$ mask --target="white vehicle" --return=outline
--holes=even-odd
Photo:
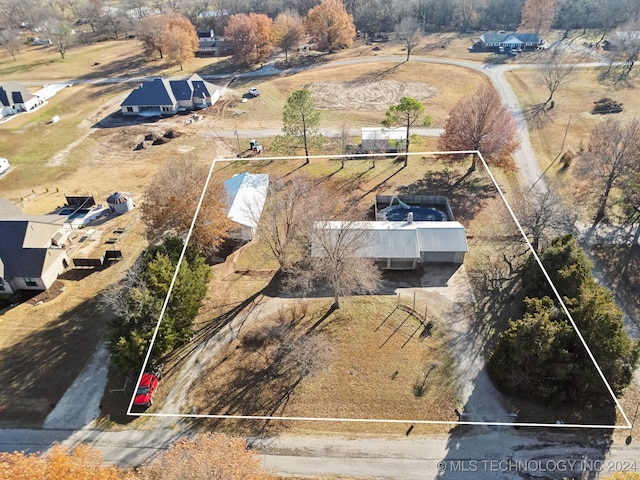
[[[260,93],[258,89],[256,88],[249,88],[248,93],[254,97],[256,97],[260,95]]]
[[[0,174],[2,174],[9,170],[10,166],[8,160],[5,158],[0,158]]]

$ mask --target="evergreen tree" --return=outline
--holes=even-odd
[[[557,290],[563,297],[572,298],[577,297],[583,284],[593,282],[592,274],[593,264],[572,235],[568,234],[554,239],[550,245],[540,252],[539,257]],[[523,274],[524,281],[524,292],[526,296],[532,297],[553,296],[550,285],[535,259],[531,256],[528,261]]]
[[[526,311],[522,319],[510,322],[508,329],[502,333],[489,359],[490,373],[500,388],[515,396],[559,404],[576,402],[591,403],[601,401],[605,388],[603,381],[585,347],[567,316],[550,297],[525,299]],[[632,340],[624,330],[623,314],[617,306],[610,291],[596,283],[591,272],[592,264],[573,237],[569,235],[555,239],[549,247],[542,251],[541,258],[558,290],[563,296],[568,309],[586,344],[615,394],[619,394],[629,383],[640,358],[640,342]],[[538,293],[550,290],[539,269],[530,262],[524,275],[525,291]]]
[[[139,275],[131,275],[116,290],[107,292],[110,302],[118,317],[110,326],[107,334],[109,349],[113,357],[114,364],[123,370],[139,367],[143,361],[171,283],[183,245],[181,239],[173,237],[165,240],[162,245],[151,248],[142,261],[141,271]],[[204,258],[193,247],[188,247],[181,265],[154,344],[150,360],[156,362],[188,341],[193,333],[193,324],[206,293],[210,272]]]
[[[288,99],[282,114],[284,136],[278,136],[274,142],[274,149],[282,151],[293,155],[297,149],[303,149],[306,157],[306,163],[309,163],[310,149],[317,148],[322,145],[324,139],[318,130],[320,119],[320,113],[316,108],[311,92],[307,89],[302,89],[294,91]]]

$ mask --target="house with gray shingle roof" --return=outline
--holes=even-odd
[[[484,49],[493,50],[499,50],[500,48],[509,49],[534,50],[544,44],[544,39],[535,33],[519,33],[521,32],[510,33],[488,32],[483,34],[479,37],[479,41]]]
[[[157,78],[150,81],[144,82],[130,93],[120,106],[123,115],[135,115],[148,116],[171,115],[177,113],[179,109],[197,109],[213,105],[221,96],[221,89],[217,86],[204,80],[196,74],[185,77]]]
[[[0,294],[10,294],[20,290],[45,291],[51,286],[68,265],[68,256],[64,245],[70,232],[64,225],[66,217],[58,215],[24,215],[16,208],[11,208],[5,200],[0,205],[0,211],[4,214],[0,218],[0,273]]]
[[[29,92],[24,86],[17,82],[13,81],[0,83],[0,118],[10,115],[25,111],[29,111],[35,108],[44,102],[39,97]]]

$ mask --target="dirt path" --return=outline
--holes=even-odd
[[[77,139],[66,147],[55,154],[51,158],[47,163],[47,166],[52,167],[58,166],[64,163],[71,151],[83,143],[89,135],[91,135],[96,128],[94,125],[105,116],[106,112],[112,111],[116,105],[119,105],[123,100],[126,95],[120,95],[111,99],[107,102],[103,104],[89,117],[83,120],[79,125],[79,128],[84,131]]]

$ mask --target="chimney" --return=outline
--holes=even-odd
[[[408,224],[412,224],[413,220],[413,212],[410,211],[407,216],[407,222]]]

